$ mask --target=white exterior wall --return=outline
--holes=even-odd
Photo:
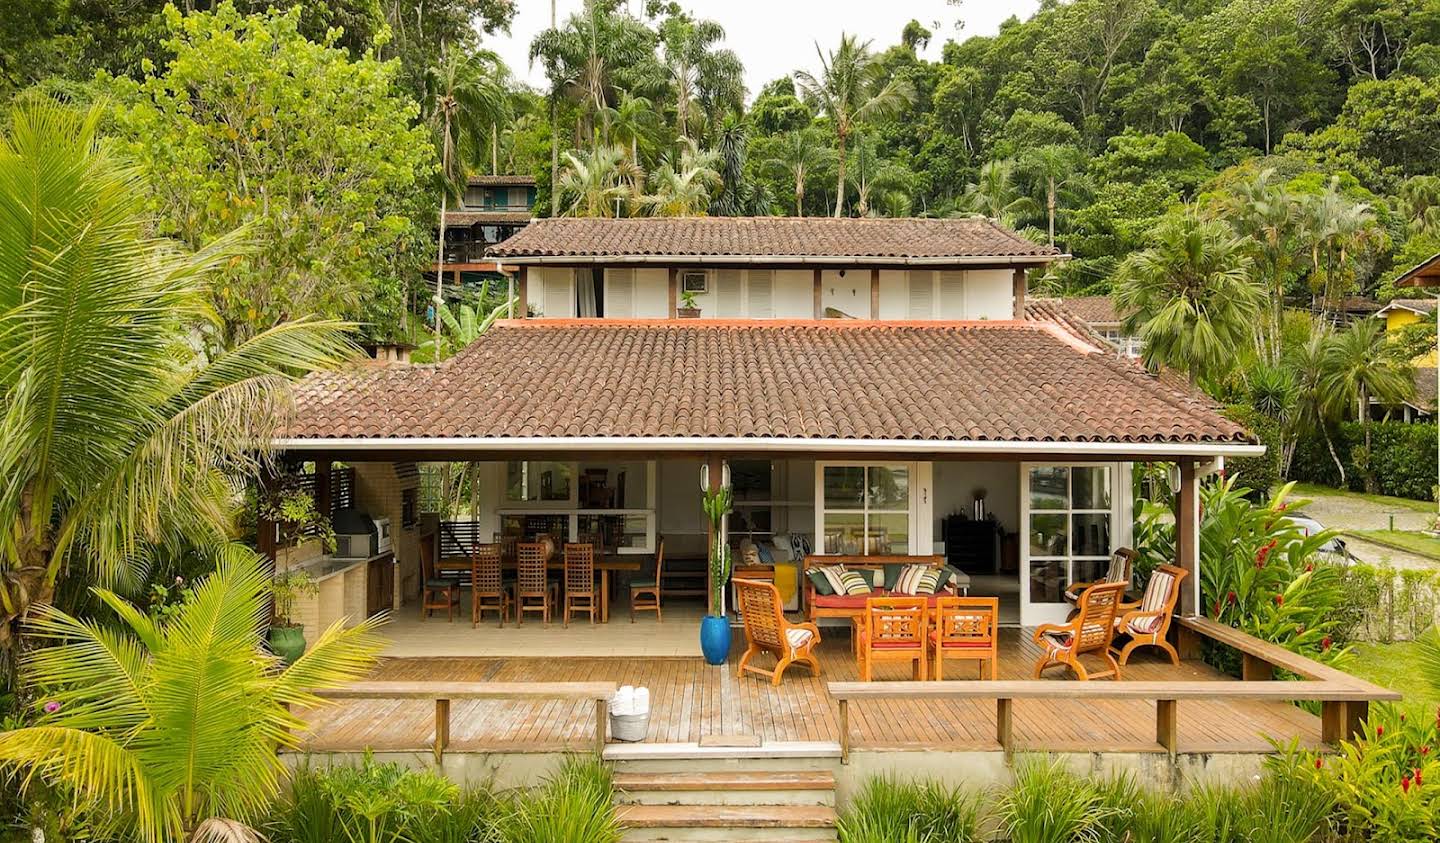
[[[1014,303],[1014,279],[1013,270],[1005,269],[966,270],[967,318],[974,319],[1013,319]]]
[[[870,270],[866,268],[843,270],[823,270],[822,275],[822,306],[828,312],[833,309],[855,319],[868,319],[870,315]],[[813,309],[813,275],[812,277],[812,305]]]
[[[776,318],[791,319],[813,319],[813,272],[808,269],[777,269],[774,274],[773,310]]]

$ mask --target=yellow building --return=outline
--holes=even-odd
[[[1397,299],[1393,300],[1376,312],[1375,316],[1386,320],[1386,333],[1398,331],[1409,325],[1423,321],[1434,322],[1436,303],[1434,299]],[[1436,351],[1432,348],[1427,352],[1414,358],[1411,362],[1418,367],[1436,367]]]

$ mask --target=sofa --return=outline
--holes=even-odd
[[[813,622],[821,618],[855,618],[863,614],[867,599],[874,597],[901,596],[879,585],[870,594],[856,595],[821,594],[807,574],[802,574],[804,585],[804,606],[807,619]],[[825,565],[842,565],[850,570],[875,572],[876,577],[883,575],[887,568],[897,569],[906,565],[922,564],[940,569],[947,565],[943,555],[919,556],[874,556],[810,555],[805,558],[804,572]],[[954,596],[969,587],[968,577],[959,572],[953,572],[949,583],[938,593],[929,597],[932,606],[936,598],[943,596]],[[959,574],[959,583],[955,583],[955,574]]]

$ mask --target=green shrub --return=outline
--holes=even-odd
[[[620,839],[620,829],[613,810],[613,789],[610,769],[597,759],[589,757],[574,757],[566,760],[559,769],[539,787],[524,794],[517,800],[514,811],[502,822],[502,839],[508,843],[555,843],[572,841],[588,843],[614,843]]]
[[[1224,415],[1253,433],[1266,448],[1266,453],[1255,457],[1232,457],[1226,459],[1226,471],[1228,476],[1238,476],[1240,483],[1255,491],[1254,496],[1262,496],[1281,482],[1281,454],[1284,442],[1281,427],[1275,420],[1246,405],[1231,405],[1225,409]]]
[[[856,798],[839,817],[837,824],[841,840],[847,843],[972,843],[981,839],[978,832],[978,798],[959,789],[948,789],[934,781],[901,781],[885,775],[867,780]]]
[[[1374,476],[1377,491],[1383,494],[1427,501],[1432,500],[1437,460],[1437,431],[1433,424],[1409,424],[1402,422],[1371,423],[1371,445],[1367,466]],[[1336,487],[1341,485],[1339,472],[1321,435],[1317,433],[1299,440],[1289,478]],[[1346,422],[1330,433],[1336,450],[1344,466],[1349,489],[1364,492],[1364,469],[1363,429],[1358,423]]]
[[[1092,780],[1071,773],[1060,761],[1031,758],[1018,763],[1015,770],[1015,784],[1001,795],[996,808],[1001,828],[1012,843],[1100,843],[1106,839],[1107,821],[1115,812],[1102,791]]]
[[[1373,566],[1358,563],[1347,566],[1342,581],[1347,597],[1337,612],[1336,640],[1343,643],[1355,640],[1389,643],[1399,640],[1414,640],[1433,627],[1437,605],[1440,600],[1440,573],[1428,570],[1398,569],[1388,566]]]

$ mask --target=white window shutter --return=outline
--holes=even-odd
[[[611,318],[630,318],[634,316],[634,269],[607,269],[605,273],[605,303],[606,307],[605,316]]]
[[[933,298],[933,276],[929,270],[910,270],[908,274],[909,290],[909,319],[930,319],[934,317]]]
[[[548,268],[544,273],[544,288],[542,300],[543,318],[568,318],[574,316],[575,301],[574,282],[574,270],[567,268]]]
[[[749,270],[748,275],[748,317],[753,318],[772,318],[774,314],[773,301],[773,273],[769,270]]]
[[[720,269],[716,276],[716,291],[717,315],[722,318],[733,318],[742,316],[741,309],[741,271],[737,269]]]
[[[945,270],[940,272],[940,279],[941,297],[939,311],[936,315],[942,318],[963,319],[968,317],[965,299],[965,279],[964,272],[960,270]]]

